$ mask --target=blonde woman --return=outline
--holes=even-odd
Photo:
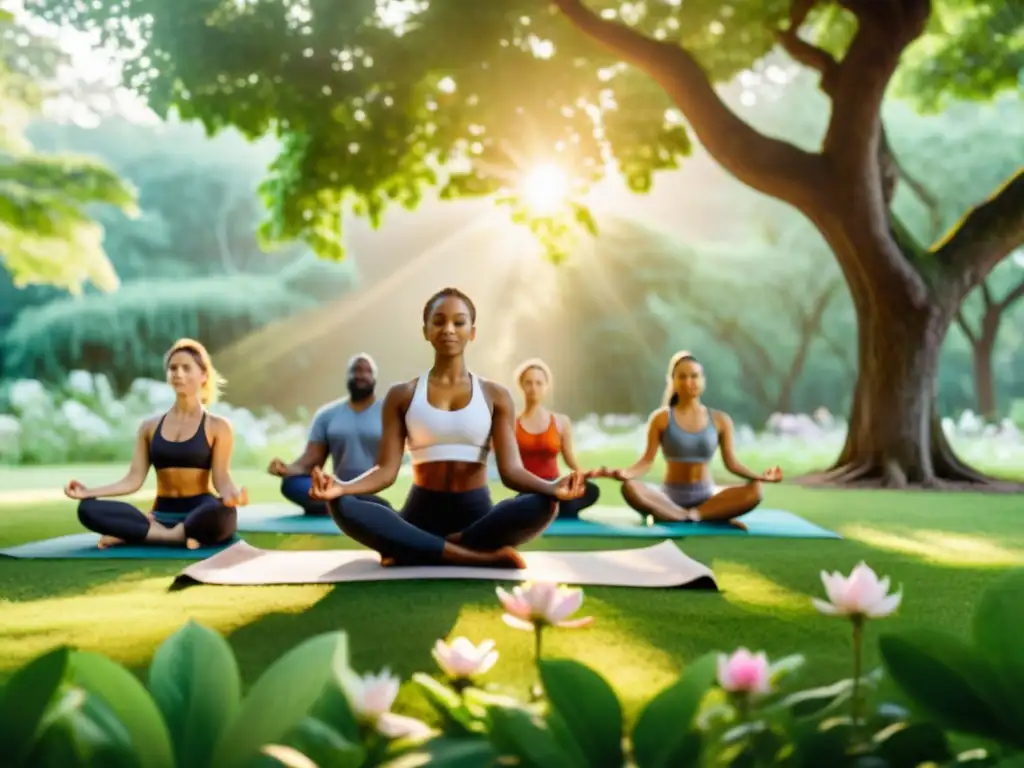
[[[560,455],[571,471],[581,471],[574,452],[571,421],[566,415],[553,413],[544,406],[552,383],[552,374],[547,364],[537,358],[524,361],[516,370],[515,378],[524,398],[524,410],[516,417],[515,428],[516,440],[524,467],[533,474],[545,480],[556,480],[560,474],[558,459]],[[579,498],[559,502],[558,519],[577,519],[581,510],[596,504],[600,493],[598,486],[586,479],[584,494]]]
[[[101,535],[100,548],[124,544],[199,547],[219,544],[233,537],[237,527],[237,507],[247,504],[247,492],[235,485],[229,469],[234,443],[233,429],[228,419],[209,413],[205,407],[215,402],[223,384],[204,345],[192,339],[181,339],[173,345],[164,358],[166,377],[175,394],[175,403],[164,415],[145,419],[138,428],[134,454],[127,474],[119,482],[91,489],[72,479],[63,490],[68,497],[79,501],[78,518],[86,528]],[[157,472],[157,494],[151,513],[146,516],[133,505],[112,498],[135,494],[144,484],[151,465]],[[211,483],[219,496],[210,493]]]

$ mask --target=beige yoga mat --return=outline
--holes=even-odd
[[[669,540],[647,547],[609,551],[532,551],[523,553],[528,568],[521,570],[450,566],[423,566],[381,567],[378,554],[367,550],[327,550],[309,551],[263,550],[241,541],[206,559],[188,566],[178,576],[174,586],[180,588],[196,582],[219,585],[268,585],[435,579],[470,579],[512,581],[550,581],[575,585],[595,585],[652,588],[682,588],[718,590],[713,574],[707,566],[690,558]]]

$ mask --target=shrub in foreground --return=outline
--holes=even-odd
[[[891,768],[962,765],[1019,768],[1024,762],[1024,660],[1019,637],[1024,621],[1024,570],[1007,574],[984,594],[974,615],[972,644],[937,632],[909,631],[880,637],[884,669],[861,674],[862,637],[867,623],[896,611],[903,597],[862,563],[849,576],[822,574],[828,601],[814,601],[819,611],[849,622],[854,638],[853,676],[824,687],[803,690],[793,686],[803,659],[794,656],[771,663],[762,652],[710,653],[690,663],[680,678],[646,704],[632,729],[626,729],[618,696],[597,671],[573,660],[543,658],[545,632],[586,626],[592,619],[573,617],[583,603],[582,590],[551,584],[528,584],[498,593],[508,625],[533,633],[539,683],[527,702],[481,686],[479,681],[499,660],[493,641],[439,640],[432,652],[442,675],[415,674],[413,680],[438,716],[432,725],[391,712],[401,682],[387,672],[359,676],[349,665],[344,632],[327,633],[305,641],[273,663],[243,698],[237,662],[227,642],[217,633],[190,622],[161,645],[152,661],[145,685],[123,667],[100,655],[60,647],[21,667],[0,694],[0,764],[41,768],[233,768],[271,766],[336,768],[442,766],[465,768],[512,765],[537,768],[697,768],[755,766]],[[887,676],[910,706],[874,703],[879,682]],[[954,754],[951,734],[978,738],[985,748]]]

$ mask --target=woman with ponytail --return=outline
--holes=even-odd
[[[702,364],[689,352],[681,350],[671,358],[666,375],[667,385],[663,407],[650,414],[645,453],[631,466],[625,469],[601,470],[595,475],[623,481],[623,495],[629,506],[642,514],[667,522],[730,521],[742,527],[736,518],[754,509],[762,501],[761,483],[776,483],[782,480],[782,470],[776,466],[759,475],[744,467],[733,453],[734,434],[732,421],[726,413],[709,409],[700,400],[706,385]],[[743,485],[716,489],[710,471],[710,462],[720,448],[725,469],[747,481]],[[660,446],[666,462],[666,475],[660,488],[640,481],[651,468]]]
[[[224,382],[216,371],[206,347],[193,339],[181,339],[172,346],[163,359],[166,377],[175,394],[175,403],[165,414],[144,420],[138,428],[134,455],[126,476],[118,482],[90,490],[74,479],[63,489],[68,497],[79,501],[78,516],[83,526],[102,535],[98,546],[103,548],[120,544],[145,544],[196,548],[224,543],[236,533],[237,507],[247,504],[247,491],[237,488],[229,472],[234,440],[233,428],[228,420],[208,412],[206,407],[216,402]],[[156,471],[157,495],[150,513],[145,515],[134,506],[111,497],[127,496],[141,490],[151,465]],[[211,483],[218,495],[211,493]]]

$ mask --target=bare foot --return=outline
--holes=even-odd
[[[190,550],[196,550],[201,547],[200,542],[192,538],[188,538],[185,543],[187,548]]]
[[[742,522],[738,519],[735,518],[728,521],[730,525],[732,525],[746,532],[749,530],[746,524]]]
[[[104,549],[125,544],[124,540],[111,536],[102,536],[97,544],[98,549]]]
[[[474,567],[487,567],[517,569],[523,569],[527,566],[521,555],[512,547],[507,546],[493,551],[477,551],[447,542],[445,548],[443,561],[447,564]]]
[[[457,544],[461,541],[463,534],[462,532],[457,532],[447,536],[445,540],[453,544]]]
[[[395,558],[389,557],[382,557],[380,563],[382,567],[386,568],[395,566],[396,562]]]

